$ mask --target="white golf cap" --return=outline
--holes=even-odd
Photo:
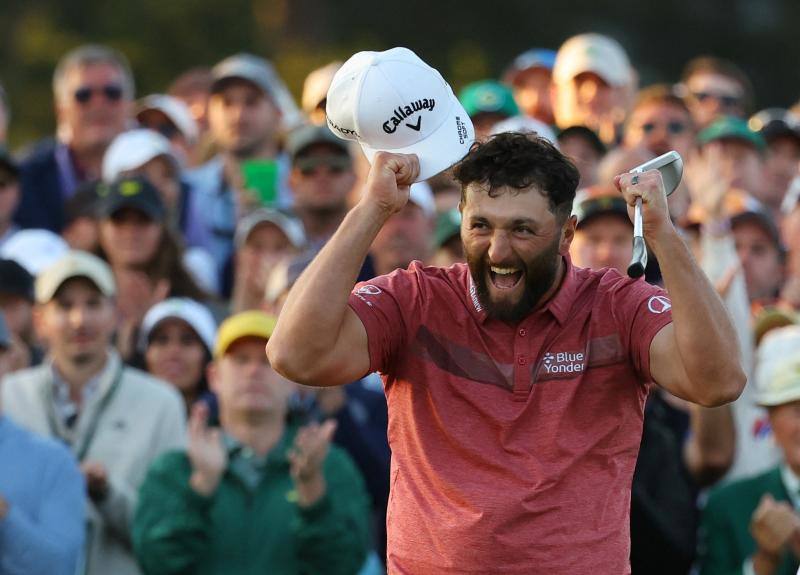
[[[757,393],[756,398],[757,403],[763,406],[775,406],[800,400],[800,326],[792,325],[772,330],[765,335],[758,348],[756,376]]]
[[[148,162],[160,156],[165,156],[179,168],[179,163],[173,153],[170,142],[162,135],[149,129],[134,129],[120,134],[112,141],[103,158],[102,173],[102,178],[107,184],[115,181],[122,173],[139,168]]]
[[[336,135],[344,139],[358,141],[370,163],[377,151],[417,155],[420,163],[420,173],[417,181],[425,180],[450,167],[465,156],[474,140],[474,131],[471,121],[450,87],[438,71],[428,65],[409,49],[400,47],[381,52],[359,52],[352,56],[335,75],[328,93],[326,110],[329,126]]]
[[[209,309],[195,300],[187,298],[168,298],[150,308],[143,319],[139,344],[140,351],[145,351],[151,335],[154,329],[165,320],[174,318],[185,321],[194,330],[211,355],[214,348],[216,336],[217,325]]]
[[[558,50],[553,71],[553,81],[558,84],[568,83],[578,75],[585,72],[594,72],[610,85],[618,87],[629,85],[633,79],[632,69],[626,52],[618,42],[606,36],[594,33],[588,33],[570,37]]]
[[[116,291],[113,274],[108,264],[98,257],[87,252],[76,250],[72,250],[67,253],[41,272],[36,279],[35,286],[35,295],[37,303],[46,303],[51,300],[61,285],[68,280],[77,277],[83,277],[91,281],[104,296],[113,297]]]
[[[522,115],[517,115],[498,122],[491,129],[490,134],[493,135],[506,132],[526,132],[533,133],[547,140],[558,149],[559,147],[557,137],[552,128],[543,122],[534,118]]]
[[[184,102],[172,96],[161,94],[155,94],[145,97],[140,101],[137,113],[137,120],[139,115],[151,110],[159,111],[165,115],[183,135],[189,143],[195,142],[199,135],[199,130],[197,124],[188,107]]]
[[[9,240],[4,243],[0,252],[0,257],[13,260],[26,269],[35,278],[40,272],[54,263],[69,251],[69,246],[65,240],[58,235],[48,230],[42,229],[28,229],[15,232]]]

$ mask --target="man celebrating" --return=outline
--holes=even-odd
[[[468,262],[445,269],[411,266],[352,289],[363,258],[384,221],[404,206],[419,169],[416,156],[377,152],[362,199],[291,291],[267,350],[271,364],[291,380],[314,385],[339,385],[375,370],[382,373],[389,406],[389,439],[393,451],[388,553],[390,571],[419,573],[529,573],[531,568],[558,573],[628,572],[628,519],[631,478],[641,435],[643,406],[652,380],[678,396],[710,407],[736,399],[744,384],[733,328],[720,301],[670,222],[659,172],[620,176],[616,183],[630,206],[642,197],[646,238],[659,259],[672,302],[660,289],[612,271],[594,272],[573,267],[568,256],[576,221],[569,216],[578,179],[577,169],[546,141],[531,135],[504,133],[474,147],[454,172],[462,187],[462,237]]]

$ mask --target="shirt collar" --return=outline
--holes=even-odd
[[[564,264],[564,272],[561,284],[544,308],[536,310],[522,321],[526,321],[531,317],[545,311],[549,311],[561,325],[565,323],[575,298],[578,285],[576,270],[571,261],[569,254],[562,257]],[[468,266],[465,266],[467,277],[467,296],[470,301],[470,309],[482,325],[489,318],[477,295],[477,289]]]
[[[106,393],[114,381],[116,373],[121,366],[121,359],[114,349],[109,349],[107,353],[107,360],[102,370],[85,384],[82,390],[82,407],[84,407],[99,391],[101,395]],[[59,407],[64,407],[72,404],[70,397],[68,384],[62,378],[52,358],[49,361],[50,371],[52,375],[53,389],[53,396],[56,403]]]
[[[578,285],[576,270],[571,261],[569,254],[563,256],[564,272],[561,284],[543,310],[549,310],[560,324],[564,324],[573,305]]]
[[[75,190],[82,181],[83,176],[74,161],[68,145],[62,142],[58,142],[55,147],[54,156],[62,186],[62,195],[64,199],[68,199],[73,195]]]
[[[288,465],[288,450],[293,442],[296,431],[296,427],[287,423],[282,436],[269,453],[262,457],[257,456],[252,450],[237,439],[223,430],[222,437],[223,446],[231,459],[246,459],[254,463],[259,466],[272,465],[282,463]]]
[[[780,466],[781,478],[795,509],[800,509],[800,478],[793,472],[789,466],[784,463]]]

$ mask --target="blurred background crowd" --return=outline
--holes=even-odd
[[[46,137],[28,140],[42,124],[23,87],[0,81],[0,573],[382,573],[390,464],[385,397],[376,373],[342,388],[308,388],[286,381],[270,369],[263,350],[289,288],[357,201],[369,167],[358,146],[335,137],[326,126],[325,99],[338,59],[315,68],[282,62],[283,75],[269,59],[243,52],[185,70],[141,94],[124,45],[74,44],[47,64],[55,123]],[[549,140],[574,161],[582,176],[574,208],[578,226],[570,257],[579,267],[627,269],[633,229],[624,203],[613,187],[613,176],[672,149],[686,161],[683,183],[669,199],[671,216],[734,318],[749,382],[741,398],[729,406],[706,410],[653,388],[646,408],[642,446],[631,492],[632,573],[795,573],[800,563],[800,107],[756,106],[762,79],[730,59],[701,54],[685,59],[667,84],[645,82],[651,71],[609,34],[582,33],[555,44],[526,49],[505,64],[502,73],[462,82],[456,65],[453,85],[481,140],[504,131],[531,132]],[[444,267],[462,261],[458,187],[447,172],[412,186],[408,205],[383,226],[360,273],[361,281],[405,267],[413,260]],[[645,280],[660,283],[659,263],[651,256]]]

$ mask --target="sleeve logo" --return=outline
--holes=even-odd
[[[383,292],[379,288],[375,286],[370,284],[366,284],[358,289],[355,293],[362,295],[378,295]]]
[[[659,296],[652,296],[648,301],[648,308],[651,313],[658,314],[663,314],[671,309],[671,302],[667,297],[658,295]]]

